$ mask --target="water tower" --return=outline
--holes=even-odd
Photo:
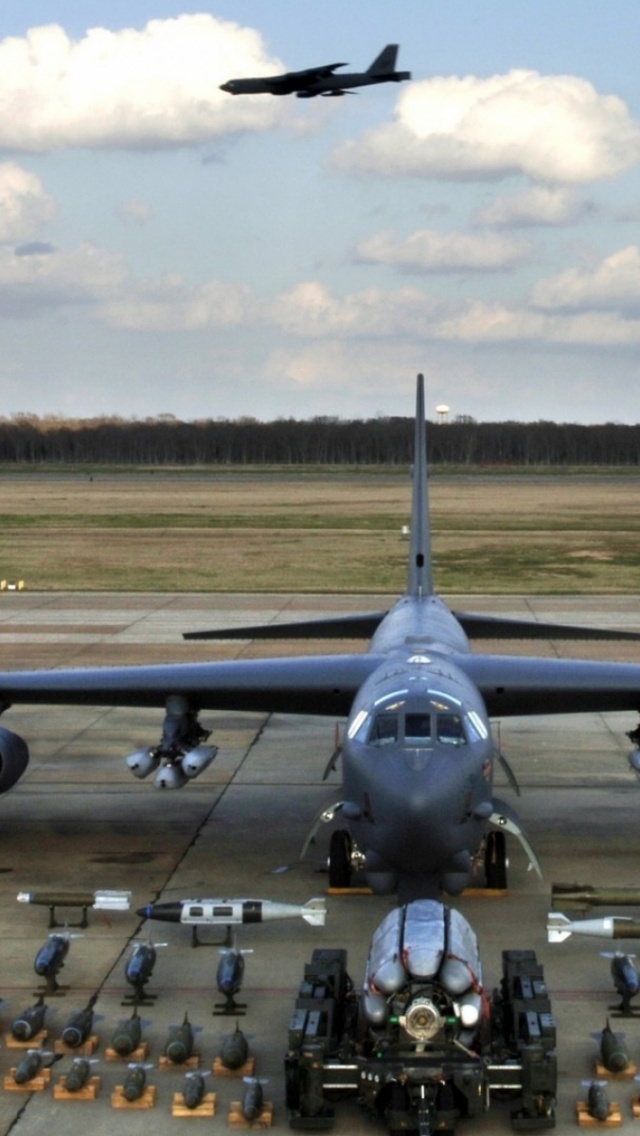
[[[450,411],[450,407],[445,404],[439,404],[435,409],[437,420],[439,424],[446,424],[448,421]]]

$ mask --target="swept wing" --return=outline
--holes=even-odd
[[[376,653],[364,653],[167,665],[0,672],[0,697],[5,708],[12,704],[67,704],[164,706],[168,694],[184,696],[203,710],[228,709],[320,715],[347,714],[359,688],[385,659]],[[640,664],[469,653],[450,656],[450,661],[463,670],[479,689],[491,716],[603,711],[640,710]]]

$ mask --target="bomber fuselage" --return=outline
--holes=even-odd
[[[463,630],[440,599],[430,594],[423,598],[405,595],[383,620],[372,641],[370,651],[387,656],[358,691],[349,717],[343,747],[344,813],[360,851],[365,854],[365,869],[376,891],[398,890],[403,898],[431,893],[441,887],[455,894],[468,880],[472,859],[486,831],[492,805],[493,742],[485,706],[478,689],[450,657],[470,649]]]

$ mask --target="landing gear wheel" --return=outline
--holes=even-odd
[[[499,890],[504,890],[507,886],[507,869],[506,840],[505,833],[501,831],[492,831],[487,835],[485,855],[485,875],[487,888]]]
[[[352,870],[351,864],[352,842],[349,832],[345,830],[337,830],[332,833],[329,854],[329,887],[334,888],[346,888],[350,886]]]

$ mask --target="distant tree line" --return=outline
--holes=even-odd
[[[309,420],[280,419],[264,423],[251,418],[207,420],[184,422],[168,415],[140,420],[109,418],[72,420],[24,415],[0,419],[0,464],[188,466],[236,464],[315,465],[406,465],[412,461],[413,419],[404,417],[378,417],[361,421],[318,416]],[[640,466],[640,425],[609,423],[598,425],[562,424],[551,422],[478,422],[465,415],[446,423],[431,423],[428,429],[429,461],[435,465],[585,465]]]

